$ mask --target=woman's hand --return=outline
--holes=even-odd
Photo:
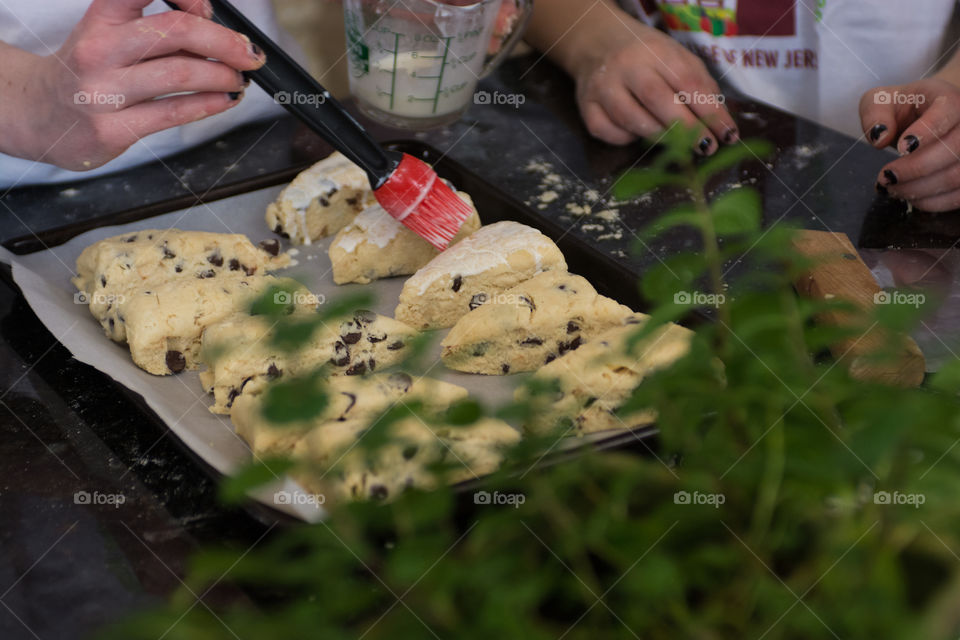
[[[581,61],[575,69],[578,106],[589,130],[595,136],[612,144],[626,144],[638,138],[653,138],[677,120],[689,126],[701,125],[704,134],[700,137],[696,152],[709,156],[719,148],[719,143],[732,143],[738,139],[738,128],[724,105],[724,98],[702,60],[667,35],[635,20],[618,25],[619,37],[615,32],[595,39],[589,47],[584,47]]]
[[[906,85],[876,88],[864,94],[860,103],[862,125],[869,141],[879,149],[892,144],[902,156],[883,167],[878,176],[877,185],[878,190],[909,202],[918,209],[937,212],[960,208],[960,87],[939,76]]]
[[[240,71],[259,68],[265,61],[263,54],[242,35],[209,21],[212,10],[207,0],[180,0],[181,10],[143,17],[142,10],[152,0],[94,0],[61,49],[51,56],[40,57],[0,43],[6,69],[0,69],[0,81],[10,87],[0,105],[0,151],[74,170],[87,170],[105,164],[144,136],[223,112],[238,103],[246,83]]]

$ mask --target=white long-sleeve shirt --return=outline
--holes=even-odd
[[[68,171],[42,162],[35,162],[0,154],[0,188],[83,179],[116,171],[155,160],[211,139],[240,124],[282,114],[281,108],[256,85],[250,84],[240,104],[223,113],[195,122],[153,134],[137,142],[120,156],[99,168],[83,172]],[[39,55],[50,55],[59,49],[91,4],[89,0],[0,0],[0,41]],[[291,39],[282,32],[277,23],[269,0],[232,0],[263,32],[280,42],[287,51],[297,50]],[[145,16],[169,10],[163,2],[156,0],[145,9]]]
[[[699,0],[673,0],[665,3],[648,0],[621,0],[621,5],[648,23],[661,22],[676,39],[703,58],[717,78],[722,77],[747,95],[853,136],[862,135],[858,103],[864,91],[880,86],[908,83],[929,75],[945,61],[944,53],[953,43],[944,41],[949,33],[956,0]]]

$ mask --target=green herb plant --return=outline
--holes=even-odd
[[[658,414],[659,441],[639,441],[628,450],[596,451],[553,465],[534,464],[564,433],[525,441],[479,490],[513,498],[477,505],[474,491],[410,491],[390,503],[333,503],[326,522],[277,528],[251,549],[208,549],[195,556],[182,588],[164,606],[137,616],[105,632],[107,638],[257,639],[294,638],[515,638],[525,640],[621,638],[665,639],[955,639],[960,631],[960,501],[954,498],[960,484],[960,367],[951,364],[919,389],[900,389],[852,379],[840,363],[811,357],[839,338],[879,324],[894,331],[909,328],[922,311],[888,306],[862,320],[862,327],[826,328],[812,322],[818,313],[843,303],[798,300],[790,283],[807,264],[791,252],[789,228],[762,228],[759,194],[744,187],[707,199],[708,178],[770,152],[763,143],[740,144],[697,164],[688,155],[696,134],[677,126],[668,133],[659,156],[648,168],[626,174],[617,185],[620,197],[666,186],[691,189],[691,202],[666,214],[641,234],[642,241],[679,226],[696,229],[703,243],[700,251],[671,256],[646,274],[639,286],[651,304],[651,320],[639,330],[638,340],[659,324],[688,317],[696,300],[712,300],[712,321],[699,324],[688,356],[642,382],[621,413],[652,406]],[[199,606],[195,598],[215,585],[235,585],[261,595],[256,605]],[[528,403],[486,408],[472,402],[455,408],[451,421],[466,424],[487,413],[521,420],[533,410]],[[225,483],[225,495],[235,500],[267,475],[254,468]],[[745,253],[756,267],[730,287],[724,281],[724,266]],[[304,396],[281,389],[271,396],[277,401]],[[532,394],[550,397],[550,385],[533,385]]]

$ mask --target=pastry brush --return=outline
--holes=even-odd
[[[376,199],[387,213],[441,251],[447,247],[464,222],[472,213],[472,208],[438,177],[435,171],[424,162],[408,154],[383,149],[327,90],[227,0],[211,0],[214,22],[245,35],[266,54],[266,63],[260,69],[243,72],[284,107],[344,155],[364,170],[368,176]],[[176,3],[164,0],[171,8],[180,10]]]

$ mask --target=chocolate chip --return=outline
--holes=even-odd
[[[208,262],[215,266],[222,266],[224,261],[224,260],[218,248],[212,254],[207,257]]]
[[[184,370],[186,366],[185,358],[181,352],[174,350],[169,350],[166,354],[165,359],[168,369],[173,373],[178,373]]]
[[[325,198],[321,196],[320,198],[319,196],[319,202],[322,207],[328,207],[330,206],[330,202]]]
[[[101,275],[100,281],[102,287],[105,287],[107,283],[105,276]]]
[[[335,353],[333,358],[331,358],[331,363],[337,366],[347,366],[350,362],[350,357],[348,348],[343,342],[339,341],[335,343]]]
[[[569,321],[567,325],[566,330],[568,334],[575,333],[580,331],[580,327],[577,323],[573,321]]]
[[[411,460],[415,456],[418,451],[418,447],[415,445],[409,445],[402,450],[402,455],[405,460]]]
[[[226,406],[227,408],[231,408],[233,404],[235,399],[241,394],[236,388],[231,388],[230,392],[229,392],[227,401]]]
[[[383,500],[387,498],[389,494],[389,492],[386,486],[379,484],[370,486],[370,498],[377,500]]]
[[[401,372],[395,372],[397,373],[390,374],[387,381],[390,385],[400,389],[405,392],[409,391],[413,384],[413,379],[409,374]]]
[[[387,346],[387,350],[394,351],[403,349],[405,346],[404,342],[400,341],[397,341]]]
[[[533,311],[537,308],[531,299],[522,295],[518,297],[519,301],[532,310]]]
[[[113,331],[115,327],[115,320],[112,318],[110,318],[108,322],[109,324],[110,330]]]
[[[453,280],[451,289],[455,292],[458,292],[462,286],[462,278],[459,274]]]
[[[510,365],[505,363],[501,365],[501,370],[503,374],[508,374],[510,370]]]
[[[176,257],[176,254],[172,251],[165,245],[162,248],[163,255],[163,259],[171,259]]]
[[[175,272],[179,273],[183,271],[183,266],[180,264],[179,264],[175,266]]]
[[[519,342],[520,345],[529,346],[538,346],[543,344],[543,340],[538,337],[529,337]]]
[[[267,377],[272,380],[281,377],[283,373],[283,370],[278,368],[275,363],[271,363],[267,371]]]
[[[564,284],[560,284],[556,287],[560,290],[566,290],[566,285]]]
[[[367,310],[358,310],[354,317],[355,322],[361,327],[365,324],[369,324],[375,321],[377,317],[377,314],[371,311]]]
[[[341,340],[346,344],[355,344],[359,342],[362,336],[362,333],[358,331],[359,332],[354,332],[348,333],[341,335]]]
[[[484,355],[488,347],[488,343],[480,343],[474,346],[472,355],[475,357],[479,357]]]
[[[625,325],[636,325],[641,323],[641,319],[635,316],[632,316],[627,318],[624,322]]]
[[[386,332],[380,335],[376,335],[372,334],[368,335],[368,341],[371,343],[378,343],[384,341],[387,337]]]
[[[197,277],[201,279],[212,278],[216,275],[214,270],[210,269],[199,273]]]
[[[591,397],[587,399],[587,401],[583,404],[584,408],[588,408],[594,404],[596,402],[597,398],[595,397]]]
[[[345,201],[348,205],[352,206],[356,206],[358,203],[358,199],[355,195],[354,197],[350,197],[345,199]]]
[[[124,242],[129,243],[135,242],[137,238],[137,235],[135,234],[124,239]]]
[[[370,358],[368,362],[369,370],[371,372],[375,370],[376,366],[376,360],[374,358]]]
[[[228,267],[230,271],[238,271],[240,268],[240,264],[239,259],[233,258],[228,262]]]
[[[367,364],[361,361],[355,364],[346,370],[346,375],[361,375],[367,372]]]
[[[245,265],[241,264],[241,269],[244,271],[245,275],[250,276],[254,274],[257,270],[257,267],[248,267]]]
[[[568,351],[576,350],[582,343],[580,336],[578,336],[568,343],[558,342],[558,348],[559,354],[562,355]]]
[[[556,354],[548,354],[545,359],[544,364],[547,364],[551,362],[557,358]]]
[[[268,239],[260,242],[259,245],[261,249],[270,254],[274,256],[278,255],[280,251],[280,246],[279,242],[275,239]]]
[[[469,306],[470,310],[474,310],[488,301],[488,295],[482,292],[473,296],[470,301]]]

